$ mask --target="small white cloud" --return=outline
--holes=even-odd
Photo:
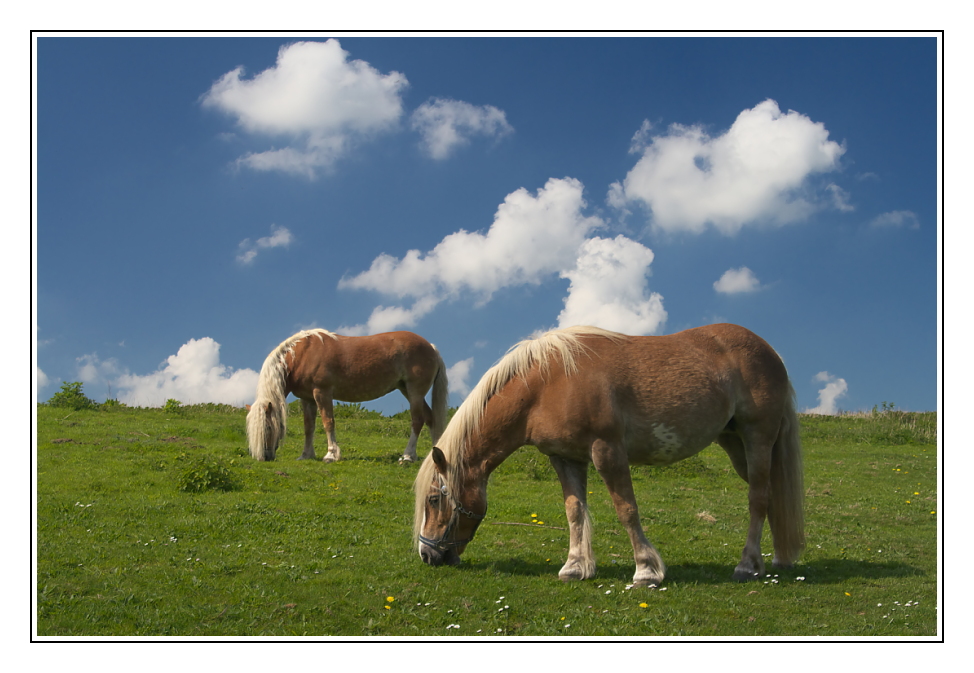
[[[100,361],[95,353],[79,357],[79,379],[86,383],[110,384],[120,402],[135,406],[163,406],[168,398],[176,399],[185,404],[209,403],[225,403],[239,406],[253,401],[259,373],[250,369],[234,370],[220,363],[220,345],[211,338],[205,337],[198,340],[191,339],[179,349],[175,355],[169,356],[157,371],[144,375],[133,374],[124,369],[114,360]]]
[[[837,400],[845,395],[848,389],[847,383],[844,379],[833,376],[826,371],[822,371],[813,378],[814,382],[827,384],[818,392],[819,405],[804,412],[810,414],[833,415],[837,413]]]
[[[654,257],[652,250],[620,234],[614,239],[590,238],[579,247],[574,267],[559,274],[571,281],[564,308],[558,316],[558,327],[589,325],[633,335],[655,334],[667,318],[660,294],[647,292],[647,276]]]
[[[77,376],[79,381],[90,386],[104,383],[121,372],[119,364],[115,359],[111,358],[105,361],[101,361],[95,353],[84,355],[76,359],[78,366]]]
[[[795,111],[782,113],[774,100],[766,100],[753,108],[742,111],[728,131],[713,138],[700,126],[671,125],[666,134],[646,139],[649,129],[645,122],[633,140],[633,148],[644,147],[641,158],[622,182],[626,200],[642,204],[650,212],[653,226],[666,231],[700,233],[710,225],[731,236],[746,225],[763,222],[783,224],[804,219],[820,206],[805,199],[806,181],[811,175],[836,169],[844,148],[828,138],[829,134],[823,125]]]
[[[465,399],[469,394],[472,388],[469,382],[469,376],[475,359],[471,357],[464,360],[459,361],[447,369],[447,374],[451,391],[460,395],[461,399]]]
[[[343,326],[338,329],[338,333],[348,336],[359,336],[382,333],[400,329],[414,327],[420,319],[433,310],[440,300],[432,296],[426,296],[416,301],[411,308],[378,306],[372,312],[366,323],[352,326]]]
[[[918,229],[920,225],[917,215],[911,211],[891,211],[878,216],[871,221],[871,226],[878,228],[892,228],[903,227],[911,229]]]
[[[411,127],[422,135],[421,145],[426,153],[434,159],[446,159],[456,148],[469,144],[471,135],[499,138],[509,134],[514,130],[507,121],[503,111],[491,105],[476,106],[466,102],[447,99],[433,98],[416,109],[411,116]]]
[[[50,382],[48,376],[42,371],[40,367],[35,367],[37,386],[38,390],[39,390],[47,386]]]
[[[237,165],[263,171],[280,171],[313,179],[320,168],[329,168],[357,144],[396,127],[402,114],[401,92],[409,85],[405,76],[394,71],[384,75],[363,60],[348,60],[349,55],[334,38],[323,42],[298,42],[280,47],[275,65],[248,79],[243,78],[244,68],[239,67],[223,75],[201,98],[202,106],[219,110],[235,118],[240,129],[251,136],[284,140],[288,146],[248,154],[237,160]]]
[[[713,286],[716,291],[720,293],[731,294],[751,292],[755,291],[760,288],[760,283],[758,279],[748,267],[742,267],[738,269],[730,269],[725,272],[718,281],[714,282]]]
[[[855,210],[855,207],[849,203],[850,196],[847,192],[837,185],[833,183],[826,187],[827,192],[831,195],[833,207],[841,212],[850,212]]]
[[[287,248],[293,240],[291,232],[285,227],[280,227],[275,224],[271,224],[271,230],[272,234],[267,237],[263,237],[252,243],[250,238],[245,239],[239,243],[238,248],[237,260],[243,264],[249,264],[254,260],[261,249],[267,249],[281,247]]]

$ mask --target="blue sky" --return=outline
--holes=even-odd
[[[350,334],[409,328],[437,344],[450,368],[453,405],[514,342],[548,328],[588,322],[634,334],[665,334],[712,322],[738,322],[767,339],[786,361],[802,410],[868,409],[887,401],[908,410],[937,409],[938,109],[937,39],[930,37],[468,37],[258,36],[236,37],[39,37],[36,42],[36,369],[39,401],[48,399],[63,381],[83,380],[88,396],[156,407],[168,398],[241,404],[252,401],[257,371],[267,353],[293,332],[313,326]],[[407,406],[397,392],[370,405],[389,414]]]

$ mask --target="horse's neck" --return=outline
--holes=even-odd
[[[527,405],[521,404],[515,405],[500,396],[496,396],[487,403],[480,424],[480,430],[475,434],[476,438],[468,441],[465,459],[469,468],[478,471],[481,479],[486,480],[493,471],[516,450],[525,444],[526,436],[526,418],[528,410]]]

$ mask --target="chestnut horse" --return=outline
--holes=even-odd
[[[321,328],[295,333],[272,351],[265,360],[259,376],[256,400],[247,413],[247,431],[251,455],[259,461],[274,460],[277,449],[285,434],[287,410],[286,396],[290,393],[301,400],[304,418],[305,442],[300,459],[316,459],[313,441],[318,410],[327,435],[328,449],[324,462],[340,460],[341,452],[335,436],[333,401],[360,402],[373,400],[397,389],[409,400],[412,425],[412,433],[401,461],[415,461],[417,440],[424,424],[429,426],[434,444],[443,432],[447,410],[448,385],[445,365],[435,346],[416,334],[404,331],[357,337],[339,336]],[[424,398],[432,386],[432,410]]]
[[[658,551],[647,540],[641,526],[630,474],[630,464],[667,465],[694,455],[715,441],[726,451],[736,472],[748,483],[750,523],[742,557],[732,576],[741,582],[759,577],[764,571],[760,544],[765,518],[769,520],[775,554],[774,566],[792,566],[804,545],[802,457],[794,395],[783,361],[764,340],[740,326],[721,324],[690,329],[670,336],[628,336],[591,327],[556,330],[515,345],[478,383],[423,463],[415,481],[414,537],[422,560],[431,565],[456,564],[487,511],[487,481],[493,470],[519,447],[532,444],[548,457],[561,482],[569,527],[569,557],[559,573],[561,580],[588,579],[596,574],[586,496],[588,464],[591,460],[605,483],[635,552],[635,586],[658,586],[666,571]]]

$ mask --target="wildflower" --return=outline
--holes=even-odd
[[[530,516],[535,519],[538,517],[538,514],[534,513],[533,512]]]
[[[395,598],[391,596],[387,596],[386,599],[386,601],[390,603],[393,602],[394,602]]]
[[[851,593],[847,592],[845,592],[846,597],[847,596],[850,596],[851,598]]]
[[[640,603],[639,606],[641,608],[647,608],[648,606],[648,604],[644,602],[642,603]]]

